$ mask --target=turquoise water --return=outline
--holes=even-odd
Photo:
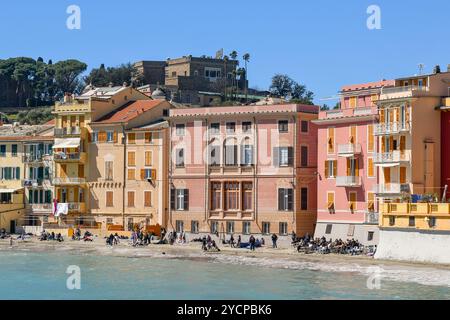
[[[282,261],[271,265],[274,259],[243,258],[234,257],[229,259],[224,255],[216,259],[183,259],[175,257],[122,257],[64,252],[42,252],[36,253],[17,251],[0,251],[0,299],[450,299],[450,283],[446,283],[450,270],[422,270],[390,269],[388,278],[411,276],[414,282],[395,281],[390,279],[381,279],[380,289],[370,290],[366,286],[367,276],[357,271],[350,272],[324,271],[333,267],[310,264],[289,264]],[[67,290],[66,285],[66,270],[69,265],[78,265],[81,271],[81,290]],[[416,282],[432,282],[439,281],[433,285],[425,285]],[[336,267],[351,269],[351,265]],[[284,268],[276,267],[284,264]]]

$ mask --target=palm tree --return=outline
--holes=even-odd
[[[240,82],[242,79],[246,79],[246,72],[244,68],[239,68],[237,71],[237,76],[239,76]],[[236,85],[238,85],[237,83]]]
[[[248,63],[250,60],[250,55],[249,53],[245,53],[243,56],[243,60],[245,61],[245,84],[244,82],[245,88],[245,96],[246,104],[248,101],[248,86],[247,82],[248,70]]]
[[[235,91],[235,86],[237,86],[236,74],[236,70],[233,70],[232,87],[232,91]],[[238,54],[236,50],[233,50],[230,54],[230,58],[234,61],[236,61]],[[237,87],[236,90],[237,92]]]
[[[226,102],[227,100],[227,64],[229,60],[229,57],[225,55],[223,59],[224,61],[224,96]]]

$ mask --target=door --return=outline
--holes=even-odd
[[[391,168],[387,167],[388,168],[383,168],[384,174],[384,181],[386,190],[390,190],[391,184],[390,186],[391,180]]]
[[[15,234],[16,232],[16,220],[11,220],[10,223],[10,232],[11,234]]]

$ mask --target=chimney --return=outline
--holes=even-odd
[[[110,82],[109,85],[110,88],[114,87],[113,86],[113,82]]]
[[[450,64],[448,64],[447,69],[448,72],[450,72]]]
[[[125,80],[123,83],[123,87],[127,87],[128,85],[128,84]]]
[[[436,65],[433,70],[434,75],[435,74],[437,74],[441,73],[440,66],[438,65]]]
[[[64,103],[68,103],[72,101],[72,97],[71,93],[66,92],[64,95]]]

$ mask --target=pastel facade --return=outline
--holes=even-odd
[[[167,222],[168,184],[167,178],[168,166],[168,123],[163,118],[170,106],[166,100],[139,100],[124,105],[111,113],[91,123],[93,139],[89,145],[89,175],[87,179],[90,192],[89,201],[90,215],[98,222],[107,227],[114,226],[130,231],[134,229],[135,224],[142,226],[158,225],[165,226]]]
[[[169,228],[192,233],[247,234],[267,234],[274,233],[285,235],[294,231],[300,235],[313,234],[316,218],[317,128],[311,121],[317,118],[318,107],[301,105],[285,104],[283,105],[170,109],[171,156],[169,173],[170,191]]]
[[[315,237],[325,237],[329,239],[357,239],[364,244],[376,244],[378,240],[378,207],[376,197],[373,189],[377,184],[377,172],[374,163],[378,142],[374,135],[374,129],[378,121],[378,112],[375,103],[379,97],[382,87],[394,85],[392,80],[343,87],[340,93],[340,109],[321,111],[318,120],[313,122],[318,125],[318,217]]]
[[[94,169],[89,167],[90,160],[89,145],[92,138],[92,130],[89,124],[109,114],[130,101],[151,99],[131,87],[122,87],[89,88],[81,95],[76,97],[66,96],[64,102],[56,104],[54,109],[55,119],[55,142],[54,147],[55,175],[53,181],[57,202],[62,203],[68,203],[69,214],[62,218],[67,224],[74,225],[98,226],[97,222],[89,214],[89,190],[87,182],[88,174]]]

